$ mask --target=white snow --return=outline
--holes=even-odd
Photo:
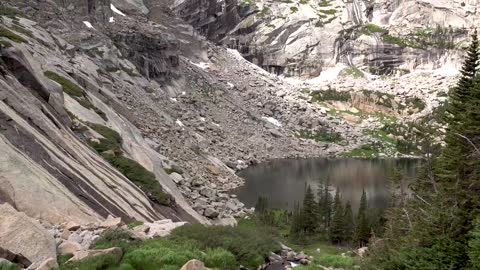
[[[175,98],[170,98],[171,101],[176,102],[177,102],[177,99]]]
[[[230,88],[234,88],[234,84],[233,84],[229,82],[227,82],[227,84]]]
[[[182,94],[183,97],[184,95],[185,97],[186,93],[184,90],[181,94]]]
[[[204,117],[200,117],[200,120],[203,122],[207,121],[206,120],[206,118]]]
[[[218,127],[220,127],[220,125],[214,122],[212,122],[212,124]]]
[[[88,28],[94,29],[93,28],[92,24],[88,21],[83,21],[83,22],[86,26]]]
[[[458,74],[459,72],[459,71],[454,65],[450,63],[447,63],[441,67],[440,68],[433,71],[434,73],[434,74],[442,76],[454,76]]]
[[[111,3],[110,8],[111,10],[116,13],[122,16],[126,16],[123,12],[119,10],[112,4]]]
[[[321,74],[317,77],[309,80],[306,82],[313,84],[323,82],[327,82],[336,80],[339,74],[342,70],[346,68],[346,65],[341,63],[339,63],[334,67],[321,72]]]
[[[109,20],[110,23],[113,23],[114,21],[114,17],[110,17]]]
[[[176,121],[176,124],[180,126],[180,127],[184,127],[184,125],[178,118]]]
[[[278,120],[272,117],[261,117],[270,123],[278,127],[281,127],[282,125]]]
[[[294,268],[299,266],[302,264],[293,263],[295,262],[290,262],[291,267]]]
[[[190,61],[191,63],[192,64],[202,69],[206,69],[209,68],[209,64],[204,62],[197,63]]]

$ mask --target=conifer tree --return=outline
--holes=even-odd
[[[314,196],[313,192],[309,184],[306,189],[305,196],[303,202],[302,216],[303,218],[304,230],[306,234],[310,234],[314,232],[317,228],[318,224],[317,220],[317,212],[318,214],[317,207],[317,203]]]
[[[329,237],[330,235],[330,240],[334,243],[341,243],[344,239],[344,211],[342,201],[341,203],[340,192],[338,188],[337,187],[336,193],[334,198],[333,211],[333,215],[331,223]]]
[[[360,246],[364,246],[367,244],[370,237],[370,233],[371,231],[367,215],[367,198],[365,190],[363,190],[363,191],[357,216],[356,226],[355,233],[355,239],[356,243]]]
[[[332,211],[332,201],[333,201],[329,188],[329,181],[328,178],[325,184],[324,183],[322,194],[323,194],[321,198],[321,204],[320,202],[318,206],[322,208],[318,210],[321,214],[321,218],[323,221],[324,227],[327,231],[330,226],[331,217]]]
[[[302,219],[301,210],[298,202],[294,202],[294,208],[292,213],[291,222],[290,234],[293,236],[298,236],[296,235],[300,234],[303,229],[304,225],[302,224],[303,220]]]
[[[343,228],[344,234],[344,240],[347,242],[351,242],[353,239],[355,227],[355,223],[354,223],[352,207],[350,202],[346,202],[345,210],[343,216],[343,222],[344,230]]]

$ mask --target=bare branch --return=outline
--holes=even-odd
[[[402,208],[404,212],[406,215],[407,219],[409,223],[410,230],[414,229],[413,228],[413,225],[412,224],[407,210],[405,209],[407,208]]]
[[[479,156],[480,154],[480,150],[470,139],[465,136],[458,133],[456,133],[454,134],[468,141],[470,145],[472,145]]]

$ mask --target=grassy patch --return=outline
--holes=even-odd
[[[261,18],[265,17],[270,11],[270,9],[269,8],[265,6],[258,14],[257,16]]]
[[[318,263],[325,266],[330,267],[348,269],[352,269],[354,265],[354,261],[352,257],[343,256],[339,255],[325,255],[318,258]]]
[[[145,223],[142,221],[134,221],[132,222],[127,225],[129,229],[130,228],[134,228],[142,225]]]
[[[105,255],[101,256],[98,256],[88,259],[77,262],[68,263],[61,265],[60,264],[59,270],[73,270],[71,269],[80,270],[94,270],[111,269],[116,266],[118,266],[118,263],[116,258],[112,255]]]
[[[357,68],[355,67],[350,67],[345,70],[346,74],[355,78],[355,79],[364,78],[366,78],[365,77],[364,73]]]
[[[240,225],[236,227],[210,226],[208,227],[198,224],[188,226],[183,226],[174,230],[172,234],[173,239],[182,240],[190,239],[196,241],[202,249],[217,248],[222,248],[231,252],[239,263],[247,267],[255,268],[262,264],[270,251],[278,251],[280,247],[275,238],[276,233],[267,228],[242,226]]]
[[[13,46],[10,42],[6,41],[0,40],[0,47],[5,48],[9,48]]]
[[[395,96],[391,94],[384,93],[376,91],[366,90],[362,90],[362,93],[366,96],[371,99],[378,105],[383,106],[387,108],[393,109],[394,107],[394,102]]]
[[[329,9],[327,10],[320,10],[321,13],[329,15],[335,15],[337,11],[336,9]]]
[[[105,113],[101,110],[94,106],[88,98],[89,97],[85,96],[82,98],[76,97],[75,99],[84,107],[88,109],[90,109],[96,112],[100,117],[106,121],[108,121],[108,119]]]
[[[92,146],[97,152],[102,153],[109,150],[113,150],[116,153],[121,153],[122,138],[119,133],[105,126],[97,124],[89,123],[89,126],[93,129],[98,133],[104,137],[100,139],[100,143],[94,142],[89,142],[90,146]]]
[[[351,100],[351,96],[349,92],[343,91],[337,91],[334,89],[329,89],[325,91],[315,91],[310,93],[312,103],[313,102],[336,101],[340,101],[347,102]]]
[[[4,37],[11,40],[12,41],[18,43],[26,43],[27,41],[22,37],[9,30],[5,28],[0,26],[0,37]]]
[[[290,7],[291,12],[294,13],[298,12],[298,7]]]
[[[10,263],[6,262],[0,262],[0,270],[18,270],[21,268],[19,267],[15,264]]]
[[[342,156],[347,157],[372,158],[375,158],[379,156],[383,147],[382,145],[374,144],[366,144],[352,150],[343,154]]]
[[[62,85],[64,92],[72,96],[77,97],[81,97],[85,96],[85,93],[83,89],[78,86],[74,83],[60,75],[52,71],[47,71],[43,74],[48,78],[55,81],[61,85]]]
[[[323,142],[336,143],[342,141],[343,139],[339,133],[331,131],[329,131],[325,129],[317,130],[313,131],[308,129],[302,129],[297,132],[297,136],[301,138],[311,139],[316,141],[317,142]]]
[[[170,175],[170,174],[174,173],[174,172],[179,174],[182,175],[183,173],[184,172],[175,166],[174,166],[170,168],[164,168],[164,170],[166,173]]]

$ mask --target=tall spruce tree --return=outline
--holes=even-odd
[[[355,226],[351,204],[349,201],[346,203],[345,210],[343,216],[343,222],[344,230],[343,228],[344,234],[344,239],[346,242],[350,242],[353,240],[354,234]]]
[[[323,194],[321,198],[321,203],[319,203],[319,207],[322,207],[318,210],[321,214],[321,218],[323,222],[324,227],[327,231],[330,226],[330,224],[332,213],[332,203],[333,199],[330,193],[329,181],[328,177],[323,186],[323,190],[322,192]]]
[[[359,210],[358,211],[356,224],[355,235],[355,242],[360,246],[364,246],[368,243],[370,236],[371,229],[369,223],[367,213],[367,196],[365,190],[363,190],[360,202]]]
[[[342,202],[340,197],[340,193],[339,188],[337,188],[334,199],[333,210],[333,215],[331,223],[329,232],[330,240],[334,243],[341,243],[344,239],[345,232],[344,231],[344,210]]]
[[[305,192],[305,196],[303,202],[302,216],[304,220],[303,222],[304,224],[304,230],[306,234],[311,234],[315,232],[317,230],[318,226],[318,212],[317,207],[318,205],[316,201],[315,202],[315,197],[311,188],[310,185],[308,185]]]
[[[301,211],[302,213],[302,211],[298,202],[294,202],[294,208],[292,214],[291,220],[290,235],[291,235],[295,237],[299,235],[302,231],[304,226]]]

